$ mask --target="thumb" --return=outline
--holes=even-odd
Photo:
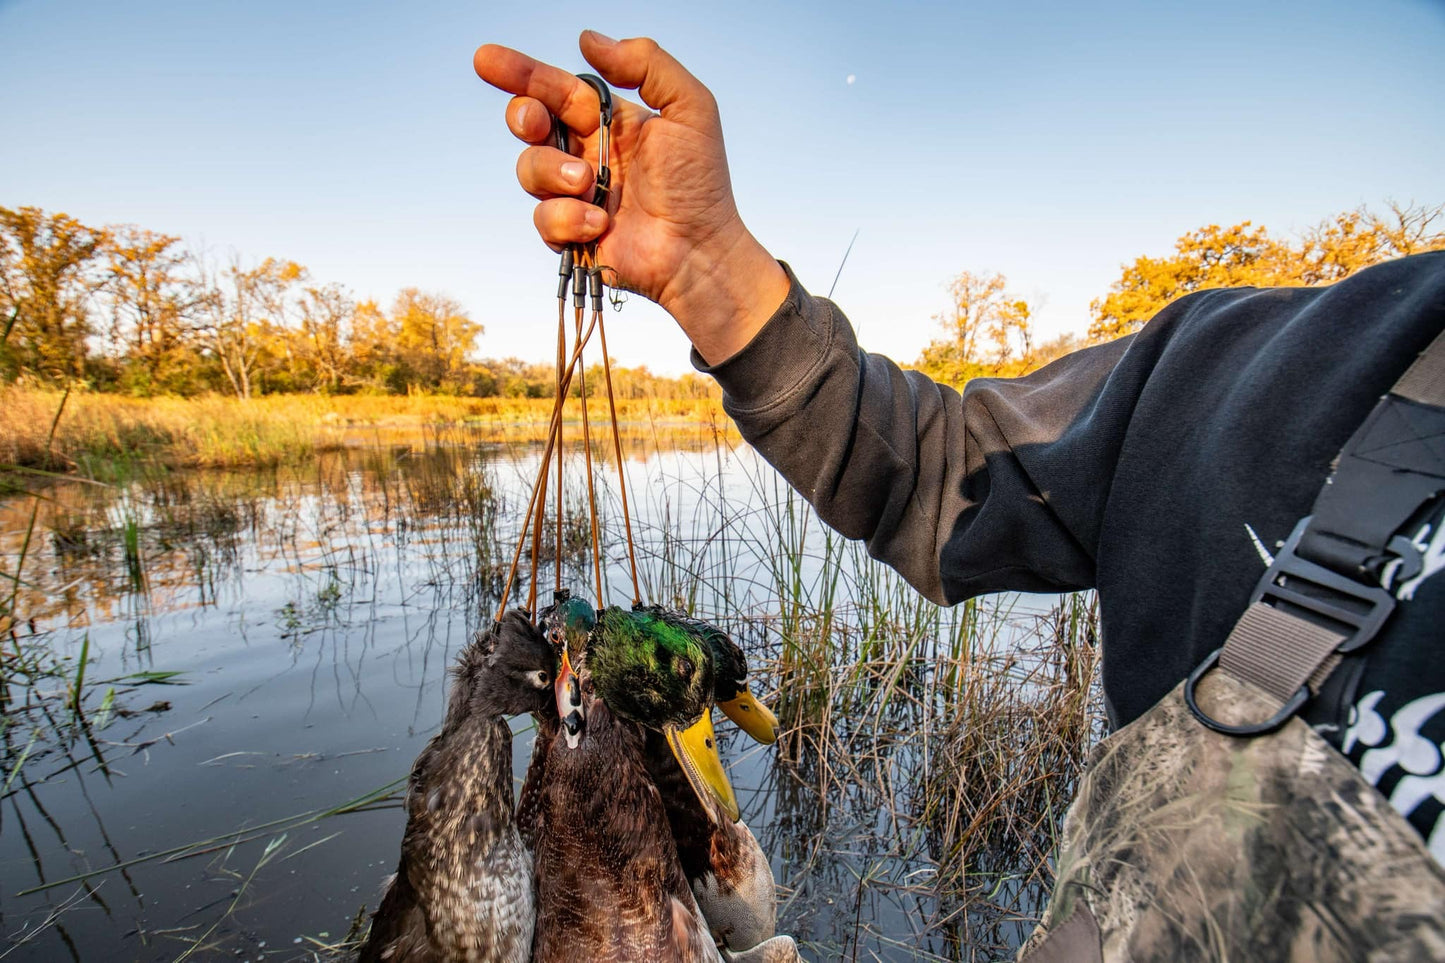
[[[651,38],[639,38],[616,41],[595,31],[587,30],[581,34],[579,45],[584,58],[610,83],[617,87],[637,89],[642,100],[647,106],[671,118],[681,119],[686,114],[706,115],[715,121],[717,114],[716,103],[710,91]]]

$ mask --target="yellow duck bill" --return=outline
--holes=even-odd
[[[683,731],[674,725],[665,726],[663,733],[679,764],[710,817],[716,818],[707,800],[714,799],[733,822],[740,818],[740,811],[735,793],[718,754],[715,734],[710,711],[706,711],[698,721]]]
[[[744,687],[734,698],[725,702],[719,702],[718,706],[730,720],[755,740],[763,744],[773,744],[777,739],[780,726],[777,717]]]

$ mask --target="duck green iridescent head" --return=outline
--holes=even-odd
[[[627,610],[610,605],[600,613],[587,649],[587,663],[595,689],[615,713],[649,728],[660,730],[669,725],[685,728],[695,723],[713,701],[714,676],[712,654],[704,639],[664,618],[654,609]]]
[[[717,705],[732,721],[757,741],[764,744],[773,744],[776,740],[780,726],[776,716],[750,692],[747,680],[748,670],[745,656],[740,647],[722,630],[708,623],[695,620],[687,620],[708,645],[714,662],[714,696]]]
[[[715,699],[715,677],[712,651],[706,639],[688,621],[670,617],[659,608],[622,609],[608,606],[599,615],[587,649],[587,667],[593,689],[615,714],[663,734],[683,771],[701,799],[714,798],[734,821],[740,816],[737,800],[719,756],[710,713]]]

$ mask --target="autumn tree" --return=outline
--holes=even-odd
[[[1328,219],[1304,232],[1297,243],[1275,239],[1262,227],[1256,228],[1248,221],[1225,229],[1213,224],[1179,237],[1173,255],[1157,258],[1144,256],[1127,265],[1106,296],[1091,303],[1093,318],[1089,331],[1090,341],[1107,340],[1133,332],[1171,301],[1195,291],[1219,287],[1305,285],[1335,282],[1358,270],[1388,259],[1445,247],[1445,206],[1402,206],[1391,203],[1388,214],[1378,215],[1364,206]]]
[[[147,394],[158,392],[183,393],[194,389],[200,360],[196,335],[207,303],[207,294],[193,271],[193,258],[176,237],[129,226],[113,229],[106,247],[109,274],[107,289],[111,315],[110,340],[121,354],[122,382],[132,392]]]
[[[63,212],[50,215],[35,207],[0,208],[0,374],[10,381],[24,371],[45,381],[58,382],[83,376],[86,358],[86,339],[92,334],[89,300],[104,281],[96,262],[108,236],[105,230],[87,227]]]
[[[331,284],[305,287],[297,306],[300,325],[295,335],[295,357],[313,389],[333,393],[339,392],[347,379],[348,342],[357,306],[341,285]]]
[[[1386,214],[1380,215],[1363,206],[1328,219],[1306,231],[1297,250],[1281,269],[1281,276],[1291,278],[1277,283],[1319,284],[1337,281],[1362,268],[1391,259],[1432,250],[1445,249],[1445,204],[1432,206],[1402,205],[1391,202]]]
[[[396,334],[398,359],[406,376],[408,386],[429,389],[459,390],[466,380],[467,361],[483,328],[469,317],[457,302],[444,295],[407,288],[398,293],[391,312],[391,325]]]
[[[926,347],[916,366],[935,379],[947,383],[960,384],[975,376],[1017,373],[1030,365],[1033,356],[1032,309],[1026,301],[1007,291],[1007,279],[1001,274],[979,274],[963,271],[949,285],[951,304],[947,312],[935,317],[946,334]]]
[[[239,398],[250,398],[262,388],[257,382],[266,362],[285,355],[287,348],[284,337],[292,288],[306,279],[305,269],[295,262],[269,258],[253,268],[244,268],[239,257],[233,257],[226,268],[202,280],[206,288],[204,338],[208,349],[219,362],[232,389]]]
[[[1158,258],[1142,256],[1124,269],[1122,278],[1114,283],[1108,295],[1091,303],[1093,318],[1089,331],[1090,340],[1108,340],[1132,332],[1170,302],[1194,291],[1217,287],[1273,284],[1281,253],[1265,228],[1255,228],[1247,221],[1225,229],[1213,224],[1188,233],[1178,239],[1173,256]]]
[[[400,369],[396,362],[396,332],[388,315],[375,301],[367,300],[355,305],[352,312],[349,336],[346,347],[346,368],[349,376],[357,383],[375,391],[405,390],[405,382],[400,377]]]

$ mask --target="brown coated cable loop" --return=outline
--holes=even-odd
[[[545,490],[547,475],[546,471],[540,471],[534,482],[523,524],[504,586],[496,619],[500,621],[503,616],[519,566],[528,530],[533,527],[533,514],[541,492]],[[564,393],[570,386],[570,380],[583,346],[590,338],[597,321],[596,317],[573,350],[570,363],[562,385]],[[544,467],[549,464],[557,435],[557,425],[560,419],[560,410],[554,403],[553,415],[541,461]],[[535,573],[529,599],[529,607],[535,617],[536,582]]]
[[[555,405],[558,411],[556,453],[556,502],[555,577],[555,591],[560,592],[562,588],[563,548],[563,522],[564,510],[563,487],[563,459],[564,453],[562,413],[565,407],[565,393],[562,388],[564,358],[566,349],[565,307],[559,298],[557,354],[556,359],[556,396]]]
[[[596,587],[596,605],[599,610],[605,606],[604,589],[602,572],[598,514],[594,486],[585,366],[585,361],[579,349],[578,363],[579,387],[581,402],[584,456]],[[582,316],[580,311],[576,314],[577,337],[580,343],[582,332]]]
[[[635,607],[642,603],[638,578],[623,459],[607,345],[601,309],[593,311],[593,323],[596,327],[600,338],[612,430],[626,534],[627,548],[633,588],[633,603]]]
[[[531,541],[531,559],[528,601],[528,610],[535,616],[537,609],[537,599],[540,547],[543,535],[551,453],[555,448],[559,430],[560,413],[555,402],[553,418],[549,426],[549,433],[538,475],[540,494],[534,517],[528,519],[529,526],[532,530]]]

